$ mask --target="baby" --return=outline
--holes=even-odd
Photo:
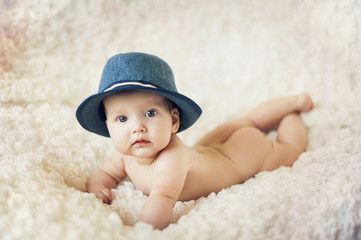
[[[112,200],[111,190],[126,176],[130,178],[136,188],[148,196],[140,212],[139,221],[151,224],[157,229],[163,229],[168,226],[176,201],[186,201],[208,195],[213,192],[218,192],[235,184],[239,184],[261,171],[270,171],[281,166],[291,166],[305,149],[307,138],[306,128],[299,116],[299,112],[307,112],[313,108],[313,103],[310,97],[306,94],[272,100],[258,106],[242,117],[228,121],[207,133],[192,147],[186,146],[176,134],[192,125],[201,114],[201,110],[197,104],[185,96],[178,93],[174,83],[172,71],[166,62],[152,55],[141,53],[117,54],[109,59],[104,68],[102,75],[98,93],[86,99],[77,110],[78,121],[86,130],[111,138],[115,148],[110,158],[104,161],[91,176],[87,183],[87,192],[93,193],[105,203],[110,204]],[[270,130],[277,126],[277,141],[270,141],[263,133]]]

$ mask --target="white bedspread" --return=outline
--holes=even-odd
[[[225,0],[135,1],[39,0],[0,0],[0,239],[233,239],[361,239],[361,6],[358,1],[344,0],[301,1],[285,0]],[[163,231],[154,231],[149,225],[140,223],[131,228],[123,224],[134,224],[146,196],[135,189],[130,181],[123,181],[113,192],[115,199],[110,206],[102,204],[95,196],[84,192],[86,180],[99,163],[108,156],[113,147],[108,139],[88,133],[80,127],[75,118],[76,107],[84,98],[96,92],[102,69],[107,59],[117,52],[139,51],[154,54],[166,60],[173,69],[179,91],[195,100],[203,108],[204,114],[194,126],[180,135],[186,143],[191,144],[206,131],[226,120],[244,113],[253,106],[272,97],[308,92],[316,103],[315,109],[302,117],[309,130],[308,151],[302,154],[292,168],[283,167],[271,172],[261,172],[248,181],[195,201],[177,202],[170,226]]]

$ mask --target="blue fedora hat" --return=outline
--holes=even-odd
[[[181,94],[177,91],[172,70],[166,62],[155,56],[143,53],[132,52],[132,53],[117,54],[108,60],[103,70],[99,86],[98,93],[91,96],[86,99],[81,103],[76,112],[76,116],[78,121],[82,127],[91,132],[107,137],[109,137],[109,133],[105,122],[106,118],[103,103],[103,99],[110,95],[121,91],[132,90],[136,90],[156,93],[165,97],[172,101],[177,107],[180,114],[180,125],[178,133],[188,128],[196,122],[202,112],[201,108],[193,101],[189,98]]]

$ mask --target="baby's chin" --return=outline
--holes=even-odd
[[[155,144],[152,142],[151,142],[144,144],[145,143],[138,144],[134,144],[129,148],[125,150],[126,149],[118,149],[119,152],[126,156],[133,157],[131,158],[136,158],[138,162],[147,162],[151,161],[151,162],[158,158],[158,157],[163,150],[168,146],[166,143],[162,144],[159,143]],[[119,150],[123,150],[124,151],[119,151]]]
[[[131,154],[127,154],[135,158],[139,163],[143,163],[145,164],[153,162],[157,157],[158,157],[159,153],[162,149],[158,151],[151,151],[147,149],[137,149],[135,152],[134,150]]]

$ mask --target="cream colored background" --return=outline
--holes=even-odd
[[[361,239],[361,123],[361,79],[361,5],[358,1],[344,0],[295,1],[291,0],[233,0],[127,1],[123,0],[79,1],[20,1],[0,0],[0,226],[0,239],[114,239],[123,237],[127,239]],[[203,109],[203,115],[193,127],[180,135],[189,145],[206,131],[223,121],[243,113],[258,103],[273,97],[308,91],[316,102],[316,108],[311,113],[302,116],[309,130],[309,147],[292,168],[281,168],[272,172],[263,172],[246,182],[205,198],[176,205],[171,225],[164,232],[153,231],[146,224],[138,224],[135,228],[125,227],[122,223],[134,223],[145,197],[126,180],[113,192],[115,199],[111,206],[102,205],[94,196],[84,193],[86,180],[90,173],[111,151],[110,140],[88,133],[79,126],[75,118],[76,107],[84,98],[96,92],[101,72],[106,60],[115,53],[138,51],[154,54],[166,60],[173,69],[179,91],[195,100]]]

